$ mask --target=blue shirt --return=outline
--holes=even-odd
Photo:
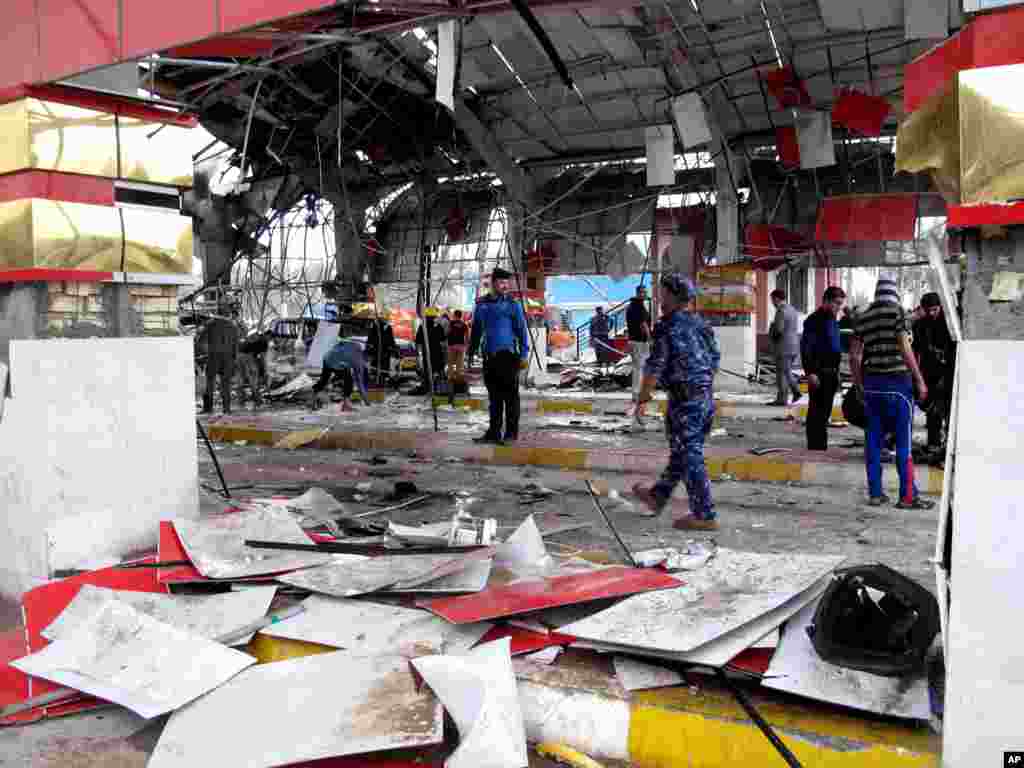
[[[839,367],[841,356],[841,336],[838,322],[830,312],[819,308],[804,321],[801,343],[801,355],[803,368],[806,374],[817,374],[822,371],[836,371]]]
[[[472,321],[472,330],[468,353],[468,357],[473,357],[482,341],[484,354],[491,357],[501,351],[509,351],[517,354],[523,360],[528,359],[530,347],[525,315],[519,302],[508,297],[491,294],[483,298],[477,303]]]
[[[654,327],[652,350],[644,367],[644,375],[657,377],[659,385],[667,389],[675,385],[683,384],[695,389],[709,389],[720,363],[720,351],[713,331],[700,316],[683,310],[677,310],[661,320]]]
[[[347,340],[341,340],[324,356],[323,367],[335,370],[350,368],[355,383],[363,397],[364,402],[369,403],[365,374],[366,366],[363,348],[358,343]]]

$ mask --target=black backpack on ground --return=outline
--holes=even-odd
[[[851,386],[844,395],[841,407],[844,419],[850,424],[861,429],[866,429],[866,421],[865,408],[863,398],[857,387]]]
[[[822,659],[836,665],[884,676],[901,676],[923,671],[925,655],[940,627],[938,603],[933,595],[914,581],[882,564],[839,569],[820,600],[812,625],[807,630],[816,651]]]

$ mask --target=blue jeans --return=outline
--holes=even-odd
[[[711,430],[715,409],[713,399],[709,396],[686,401],[670,400],[666,417],[666,432],[670,447],[670,462],[653,489],[660,510],[666,504],[679,481],[685,481],[691,514],[698,519],[711,520],[715,518],[709,480],[704,459],[704,441]]]
[[[864,380],[864,395],[867,430],[865,459],[869,494],[873,499],[882,496],[882,479],[881,450],[885,434],[894,433],[896,437],[896,462],[899,479],[900,501],[910,502],[919,495],[914,480],[911,446],[914,395],[911,379],[906,375],[888,375],[884,376],[866,376]]]

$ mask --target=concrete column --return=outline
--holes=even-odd
[[[1010,302],[991,302],[990,297],[997,274],[1001,272],[1024,273],[1024,226],[1006,228],[1004,236],[985,239],[977,230],[965,234],[965,249],[969,259],[962,300],[965,339],[994,339],[1017,340],[1024,339],[1024,299]]]
[[[103,303],[106,316],[106,326],[109,337],[132,337],[141,335],[141,322],[134,308],[133,301],[127,284],[118,283],[103,286]]]
[[[39,338],[42,330],[42,320],[47,304],[47,287],[45,283],[16,283],[12,284],[0,284],[0,362],[10,365],[9,346],[11,340]]]
[[[343,204],[336,204],[334,216],[334,228],[337,259],[337,270],[336,279],[339,285],[337,299],[338,303],[348,303],[365,300],[364,289],[371,266],[367,262],[367,252],[363,244],[363,220],[362,210],[356,205],[350,213]]]

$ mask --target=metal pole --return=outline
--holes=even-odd
[[[628,564],[634,567],[639,567],[632,553],[623,541],[617,530],[604,510],[598,500],[598,498],[590,480],[588,478],[586,485],[591,496],[594,506],[602,517],[622,550],[625,553]]]
[[[216,455],[206,432],[198,418],[196,420],[197,429],[205,443],[213,462],[220,481],[222,486],[224,495],[228,499],[232,498],[224,477],[219,461]]]

